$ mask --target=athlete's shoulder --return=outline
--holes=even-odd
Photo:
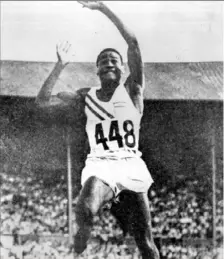
[[[78,95],[84,98],[86,97],[87,93],[89,93],[89,92],[91,88],[82,88],[78,90],[77,91],[77,95]]]

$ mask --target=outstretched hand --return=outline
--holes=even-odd
[[[71,51],[71,44],[67,41],[63,41],[65,42],[58,43],[56,46],[56,50],[58,61],[61,62],[62,65],[67,65],[68,63],[73,61],[74,55]]]
[[[102,7],[103,3],[100,1],[76,1],[83,5],[83,7],[86,7],[92,10],[98,10]]]

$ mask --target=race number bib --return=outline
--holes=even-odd
[[[132,121],[131,120],[127,120],[123,122],[123,135],[119,129],[119,125],[117,120],[112,120],[109,129],[109,135],[107,136],[106,137],[103,128],[102,123],[100,123],[96,124],[95,131],[95,137],[96,143],[97,145],[102,144],[104,150],[109,150],[109,145],[108,147],[109,142],[114,141],[116,141],[119,148],[125,147],[124,146],[124,145],[130,148],[134,148],[136,144],[136,140],[134,132],[134,125]]]

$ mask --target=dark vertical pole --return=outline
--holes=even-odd
[[[211,146],[212,164],[212,190],[213,196],[212,201],[213,207],[212,205],[213,223],[213,247],[215,250],[216,246],[216,162],[215,145],[215,131],[216,130],[212,129],[212,135]]]
[[[70,134],[70,128],[71,127],[67,126],[66,131],[66,136],[67,154],[67,176],[68,194],[68,221],[69,239],[69,245],[72,245],[73,243],[73,238],[72,221],[72,188],[71,171],[71,151]]]

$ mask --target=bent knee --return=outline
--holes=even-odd
[[[99,180],[96,176],[90,176],[86,181],[84,184],[84,188],[82,188],[86,190],[84,192],[85,194],[86,195],[90,195],[95,187],[96,184],[98,184]]]

